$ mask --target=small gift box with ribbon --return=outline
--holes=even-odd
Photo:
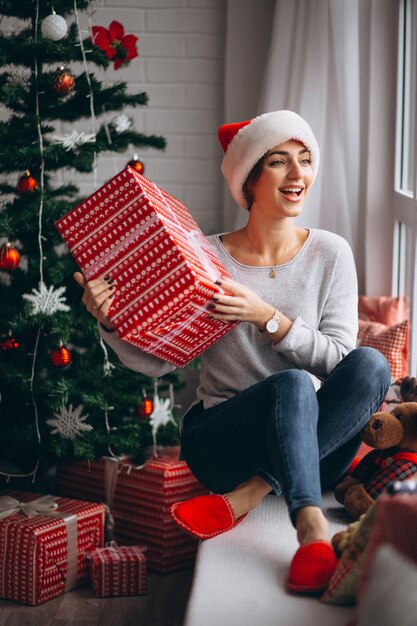
[[[210,319],[210,301],[214,294],[224,291],[215,283],[228,274],[217,255],[184,205],[143,176],[128,166],[85,201],[59,220],[56,225],[87,281],[109,275],[114,281],[116,289],[109,316],[120,338],[177,366],[184,366],[235,326],[233,323]]]
[[[90,581],[97,597],[128,596],[143,595],[147,593],[147,573],[146,546],[118,546],[116,542],[111,542],[107,547],[94,549],[87,557]]]
[[[68,591],[87,580],[86,554],[96,547],[103,546],[106,505],[66,499],[66,498],[15,491],[2,491],[0,497],[0,597],[33,605],[38,605]]]
[[[158,448],[157,455],[151,456],[142,467],[134,464],[127,458],[119,459],[108,457],[87,464],[82,462],[63,465],[58,468],[58,492],[69,497],[83,497],[107,502],[115,521],[114,538],[122,545],[146,544],[148,549],[146,554],[149,569],[164,573],[187,567],[194,562],[199,541],[184,532],[173,520],[169,511],[172,503],[208,493],[207,489],[196,479],[184,461],[178,459],[179,447],[171,448]]]

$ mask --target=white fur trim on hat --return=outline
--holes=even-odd
[[[317,174],[320,156],[319,148],[311,127],[303,118],[296,113],[288,110],[282,110],[264,114],[255,118],[248,124],[240,129],[229,143],[221,167],[223,174],[229,186],[232,196],[240,207],[247,208],[248,204],[242,190],[243,184],[253,167],[261,157],[274,147],[293,139],[301,142],[310,150],[314,180]]]

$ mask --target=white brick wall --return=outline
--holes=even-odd
[[[126,32],[139,36],[138,48],[140,56],[126,68],[97,73],[107,84],[120,79],[128,82],[130,92],[145,91],[149,97],[148,106],[124,111],[134,119],[136,129],[142,132],[165,136],[168,145],[164,152],[151,149],[141,152],[140,157],[145,164],[146,175],[183,201],[207,235],[220,229],[221,222],[222,182],[220,167],[222,153],[216,137],[219,124],[223,122],[223,77],[226,0],[96,0],[96,10],[92,19],[93,24],[107,26],[115,18],[126,27]],[[124,155],[102,154],[98,168],[98,185],[123,167],[132,154],[133,150]],[[93,187],[92,176],[74,176],[71,172],[71,179],[78,184],[83,193],[88,193]],[[86,18],[82,15],[82,25],[87,26]]]
[[[220,170],[222,151],[217,139],[217,128],[223,121],[223,77],[226,12],[226,0],[92,0],[91,5],[95,10],[91,20],[93,24],[107,27],[112,20],[117,19],[124,25],[127,33],[134,33],[139,37],[138,48],[140,56],[132,61],[129,66],[115,71],[111,67],[105,72],[93,68],[97,78],[107,84],[117,81],[127,81],[130,94],[145,91],[150,99],[147,106],[123,111],[134,119],[136,129],[141,132],[162,135],[167,139],[167,149],[163,152],[152,149],[141,152],[140,159],[145,163],[146,175],[183,201],[207,235],[221,229],[222,177]],[[101,153],[98,167],[96,184],[101,185],[123,167],[133,154],[133,149],[125,154]],[[95,184],[93,175],[82,175],[69,171],[58,175],[58,180],[70,180],[78,185],[82,194],[92,193]],[[81,120],[72,125],[56,124],[57,131],[67,132],[73,128],[88,131],[91,127],[91,120]],[[16,32],[22,22],[4,18],[1,25],[2,32]],[[81,27],[87,31],[89,18],[84,14],[80,14]],[[71,63],[70,67],[75,73],[83,71],[83,65]],[[0,119],[7,119],[8,111],[0,110]],[[117,114],[108,115],[108,122]]]

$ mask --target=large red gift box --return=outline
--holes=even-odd
[[[209,304],[214,294],[224,291],[215,283],[228,273],[218,259],[215,250],[182,203],[128,166],[100,189],[55,224],[87,280],[110,276],[114,281],[116,289],[109,316],[120,338],[177,366],[184,366],[230,330],[235,324],[209,318]]]
[[[87,580],[86,554],[96,547],[103,545],[106,507],[102,504],[16,491],[1,491],[0,496],[0,597],[33,605],[38,605],[76,587]]]
[[[131,596],[147,594],[147,560],[145,555],[146,547],[142,546],[122,546],[112,545],[104,548],[98,548],[87,556],[90,581],[97,597]]]
[[[207,493],[207,489],[200,484],[191,472],[185,461],[178,460],[178,447],[164,449],[155,457],[150,458],[142,467],[133,466],[127,459],[118,461],[107,458],[89,463],[72,463],[58,468],[58,492],[67,496],[107,501],[115,520],[115,540],[122,545],[147,544],[148,567],[159,572],[169,572],[188,566],[194,562],[198,545],[198,541],[185,533],[173,520],[169,511],[171,504]]]

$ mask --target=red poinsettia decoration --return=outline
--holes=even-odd
[[[101,26],[92,26],[93,42],[98,48],[104,52],[109,59],[114,59],[114,67],[116,70],[122,65],[127,63],[138,55],[136,44],[138,38],[133,35],[125,35],[125,30],[122,24],[114,20],[110,24],[108,29]]]

